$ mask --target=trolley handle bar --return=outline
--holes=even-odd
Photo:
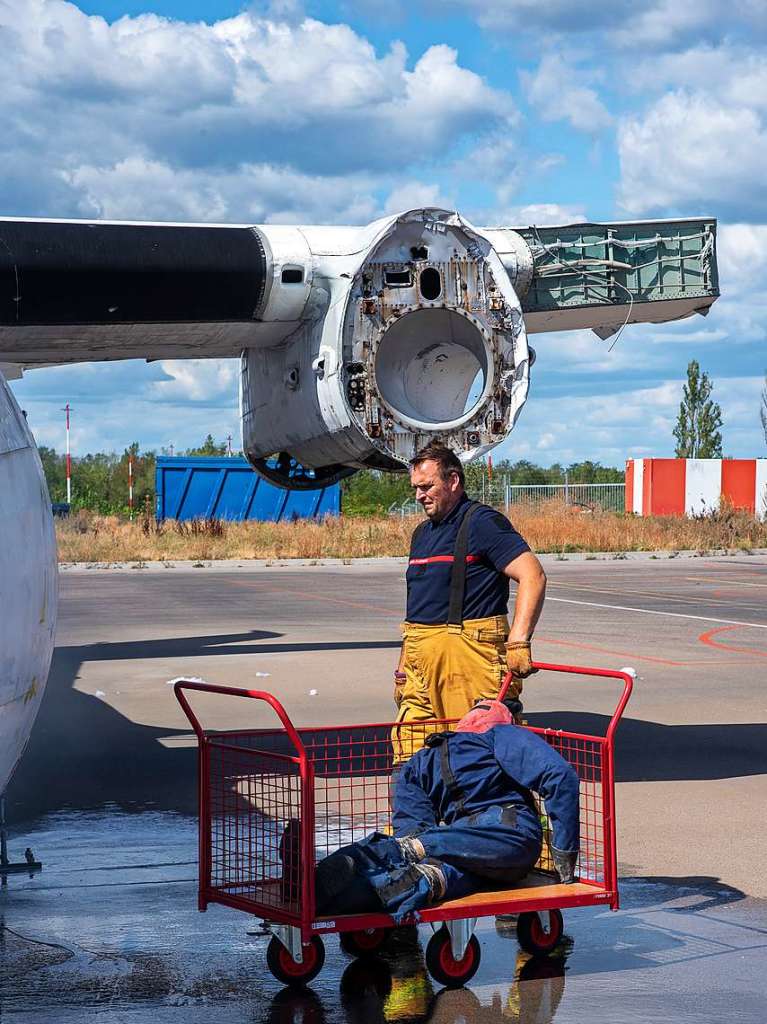
[[[297,731],[281,702],[269,692],[257,690],[245,690],[233,687],[182,679],[174,682],[174,693],[191,725],[200,744],[205,740],[205,732],[186,695],[183,691],[190,690],[247,698],[267,703],[277,715],[301,759],[306,759],[306,751]]]
[[[604,738],[610,743],[633,689],[633,677],[627,672],[600,668],[573,666],[539,662],[532,662],[534,668],[540,670],[621,680],[623,684],[623,689],[615,710],[612,715]],[[513,679],[512,672],[507,672],[502,682],[498,699],[503,700]]]

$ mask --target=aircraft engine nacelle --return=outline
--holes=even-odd
[[[242,357],[241,407],[244,451],[257,469],[280,484],[315,486],[363,467],[401,471],[416,451],[435,437],[443,440],[465,461],[489,450],[509,433],[528,395],[530,354],[516,285],[525,290],[532,275],[532,255],[519,235],[505,265],[489,241],[454,213],[427,208],[380,221],[362,229],[260,227],[265,249],[267,280],[263,319],[269,323],[292,321],[296,326],[281,344],[247,348]],[[312,477],[303,478],[295,463],[314,468]],[[265,461],[274,452],[283,453],[276,469]]]
[[[439,437],[465,461],[485,453],[508,436],[526,400],[532,356],[526,334],[591,329],[604,340],[631,323],[662,323],[708,311],[719,294],[716,264],[716,223],[712,219],[475,229],[455,212],[426,208],[392,216],[363,227],[321,227],[143,223],[0,218],[0,370],[9,378],[31,367],[105,359],[242,357],[241,404],[244,451],[258,472],[285,487],[314,487],[366,467],[402,471],[418,448]]]

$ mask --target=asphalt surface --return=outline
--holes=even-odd
[[[17,860],[28,845],[45,864],[40,876],[13,876],[0,892],[0,1016],[17,1021],[296,1021],[417,1020],[483,1022],[649,1021],[762,1022],[767,1018],[767,920],[764,815],[767,792],[767,557],[740,554],[724,558],[546,559],[550,592],[533,651],[538,661],[636,669],[640,676],[617,737],[618,850],[623,899],[620,913],[585,908],[566,913],[566,943],[544,964],[521,955],[512,931],[500,935],[492,918],[478,923],[483,963],[468,990],[440,993],[423,972],[420,948],[411,942],[388,951],[367,974],[343,956],[330,936],[325,970],[302,997],[284,993],[264,970],[264,939],[245,934],[251,919],[220,907],[199,916],[195,901],[195,750],[167,680],[183,675],[273,691],[299,724],[381,721],[391,717],[390,676],[397,654],[404,565],[393,561],[339,565],[74,570],[62,573],[58,644],[48,688],[33,736],[7,795],[11,855]],[[540,673],[525,685],[526,715],[531,723],[594,733],[604,729],[618,693],[612,683]],[[244,723],[243,707],[220,701],[200,708],[211,726]],[[255,727],[267,720],[248,706]]]

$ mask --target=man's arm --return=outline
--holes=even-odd
[[[517,583],[517,590],[514,613],[509,635],[509,641],[530,641],[543,607],[546,588],[546,575],[537,557],[532,552],[528,551],[520,555],[507,565],[503,571],[505,575]]]
[[[503,726],[493,730],[494,753],[501,768],[514,782],[540,794],[552,825],[552,843],[555,865],[563,881],[572,881],[574,868],[579,848],[579,781],[577,773],[563,757],[538,736],[516,726]]]
[[[517,590],[514,613],[507,642],[507,667],[516,678],[523,678],[532,673],[530,642],[536,625],[542,610],[546,591],[546,576],[538,559],[532,552],[526,551],[510,562],[503,571],[505,575],[517,582]]]

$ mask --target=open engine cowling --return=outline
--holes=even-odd
[[[338,229],[301,229],[302,247],[282,229],[261,228],[283,305],[292,279],[302,308],[285,314],[300,320],[292,334],[278,347],[249,348],[242,355],[241,407],[244,451],[256,468],[278,482],[302,485],[294,463],[315,468],[304,484],[310,487],[364,467],[402,471],[416,450],[437,437],[467,460],[488,451],[509,433],[528,395],[530,356],[520,302],[513,285],[529,283],[533,259],[519,235],[517,250],[505,258],[509,271],[488,240],[455,213],[428,208],[380,221],[360,230],[344,230],[343,247]],[[273,452],[284,453],[276,471],[265,464]]]

